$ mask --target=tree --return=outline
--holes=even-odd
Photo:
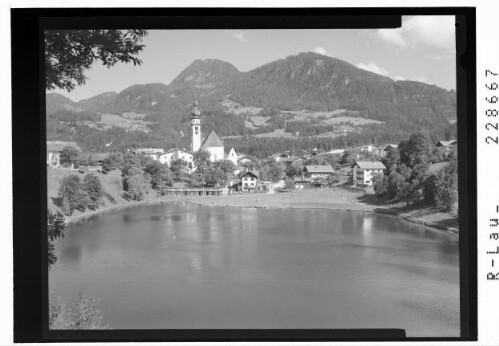
[[[98,207],[101,199],[103,195],[103,191],[102,186],[100,179],[96,175],[92,174],[86,174],[83,180],[83,188],[86,193],[88,197],[88,208],[93,209],[99,208]]]
[[[290,178],[287,178],[284,180],[285,184],[285,188],[290,190],[294,190],[295,188],[295,186],[294,179]]]
[[[233,162],[229,160],[221,160],[214,163],[213,167],[217,169],[221,169],[224,173],[226,177],[230,174],[234,174],[233,173],[236,167],[235,166]]]
[[[301,176],[303,172],[303,167],[296,166],[291,164],[291,165],[288,166],[285,171],[286,175],[289,177]]]
[[[197,172],[202,173],[209,167],[211,163],[210,160],[210,154],[208,151],[200,149],[201,150],[199,150],[193,154],[193,162]]]
[[[60,154],[60,164],[64,166],[67,166],[78,165],[80,154],[78,150],[72,147],[64,147]]]
[[[204,174],[196,172],[192,173],[189,180],[189,186],[192,187],[202,187],[206,185],[205,177]],[[206,172],[207,171],[203,172],[206,173]]]
[[[205,171],[204,177],[207,185],[215,186],[219,186],[224,185],[228,182],[227,177],[225,173],[222,169],[218,168],[210,168],[209,170]]]
[[[386,166],[388,171],[391,171],[392,167],[394,167],[398,165],[400,161],[400,154],[398,149],[396,148],[390,147],[387,149],[387,153],[385,157],[381,160],[384,165]]]
[[[411,168],[418,164],[430,164],[432,157],[432,145],[429,138],[425,135],[421,133],[416,133],[411,135],[407,141],[402,141],[399,145],[400,158],[400,162],[406,164],[410,168]]]
[[[435,205],[442,208],[446,211],[453,212],[457,212],[458,197],[458,169],[456,161],[451,162],[443,168],[435,175],[434,186],[433,185],[434,193],[434,197]]]
[[[81,212],[85,211],[88,203],[88,196],[84,190],[79,176],[75,174],[71,174],[66,176],[61,179],[58,191],[58,194],[61,200],[67,199],[68,209],[66,212],[67,214],[71,215],[75,209],[81,211]]]
[[[170,169],[173,175],[173,179],[176,181],[179,181],[186,177],[186,171],[188,167],[188,162],[184,160],[179,158],[180,159],[172,160],[170,165]]]
[[[389,175],[388,180],[388,193],[389,197],[396,200],[400,200],[404,198],[404,193],[406,192],[405,190],[407,185],[406,180],[402,175],[396,172],[393,172]]]
[[[165,165],[157,161],[153,161],[146,165],[144,172],[150,176],[151,187],[155,190],[159,190],[162,194],[168,186],[172,186],[173,182],[172,173],[169,168]]]
[[[388,181],[388,177],[382,174],[378,174],[373,177],[373,187],[375,192],[378,197],[382,197],[388,194],[388,188],[389,184]]]
[[[130,175],[129,171],[133,168],[140,168],[141,165],[139,156],[130,153],[126,153],[123,158],[121,170],[123,175],[125,176]]]
[[[48,209],[48,215],[47,219],[48,221],[47,225],[48,247],[48,264],[49,268],[53,266],[57,262],[57,257],[55,254],[55,241],[59,238],[64,237],[64,229],[66,225],[66,218],[61,212],[53,213]]]
[[[102,167],[104,172],[109,172],[118,168],[123,164],[123,156],[119,153],[113,153],[103,160]]]
[[[272,180],[274,182],[281,180],[284,170],[284,166],[281,164],[275,162],[271,162],[268,166],[269,171],[268,172],[270,180]]]
[[[346,150],[342,156],[339,162],[343,165],[348,165],[353,164],[356,160],[356,153],[352,150]]]
[[[87,78],[83,73],[89,69],[94,62],[100,62],[105,66],[110,67],[119,62],[130,63],[138,66],[143,62],[135,56],[145,47],[140,43],[147,34],[146,30],[46,30],[45,32],[45,78],[46,90],[51,90],[58,88],[72,91],[76,86],[85,84]]]
[[[124,177],[124,187],[131,199],[141,201],[139,200],[143,200],[148,191],[148,183],[143,174],[135,174],[128,176]]]

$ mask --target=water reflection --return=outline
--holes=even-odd
[[[316,328],[336,328],[397,327],[406,329],[409,335],[457,336],[459,332],[459,293],[458,246],[457,237],[404,222],[394,217],[374,214],[317,210],[271,210],[251,208],[205,208],[190,204],[173,203],[137,207],[110,212],[71,226],[66,235],[56,246],[60,260],[50,272],[50,284],[68,293],[68,299],[87,284],[106,305],[105,321],[115,328]]]

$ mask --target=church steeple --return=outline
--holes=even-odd
[[[201,131],[200,116],[201,114],[197,106],[198,106],[198,102],[196,100],[193,104],[192,115],[191,125],[192,131],[192,139],[191,148],[192,152],[196,152],[200,149],[201,145]]]

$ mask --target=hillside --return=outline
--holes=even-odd
[[[456,94],[432,85],[410,81],[398,81],[363,70],[341,60],[313,53],[302,53],[263,65],[248,72],[240,72],[231,64],[216,59],[196,60],[184,69],[169,85],[158,83],[131,86],[118,93],[108,92],[76,103],[55,93],[47,94],[47,114],[60,113],[51,119],[47,134],[49,139],[76,140],[86,150],[100,151],[107,142],[118,143],[116,149],[122,149],[132,146],[188,146],[189,136],[190,105],[197,99],[203,115],[203,131],[207,133],[214,128],[221,137],[231,137],[236,148],[246,148],[243,138],[258,136],[270,140],[293,137],[294,141],[291,145],[302,147],[309,136],[330,140],[325,147],[342,147],[348,144],[368,142],[375,138],[397,141],[412,132],[423,131],[440,138],[455,137]],[[85,123],[73,120],[85,113]]]

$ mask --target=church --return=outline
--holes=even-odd
[[[200,112],[197,106],[197,102],[195,102],[192,114],[191,126],[192,130],[192,136],[191,149],[192,153],[202,150],[206,151],[210,153],[210,161],[214,162],[222,160],[227,159],[231,160],[237,166],[237,154],[233,148],[226,155],[224,145],[214,130],[212,130],[208,136],[202,141],[201,121]]]

